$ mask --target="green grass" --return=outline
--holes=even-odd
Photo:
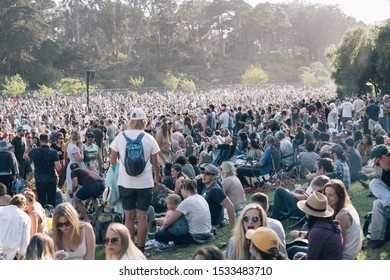
[[[364,217],[366,213],[372,210],[372,203],[374,199],[370,197],[367,197],[368,191],[362,188],[359,182],[351,185],[349,192],[352,202],[359,214],[361,226],[363,227],[364,221]],[[159,252],[153,249],[147,251],[152,255],[147,259],[154,260],[187,260],[191,259],[197,248],[202,245],[190,245],[188,246],[183,246],[177,247],[165,252]],[[362,250],[358,256],[358,260],[390,260],[390,241],[386,245],[381,248],[377,249]],[[231,235],[231,230],[229,226],[222,229],[219,229],[217,237],[213,242],[207,243],[207,245],[215,245],[223,251],[225,250],[227,242]],[[100,260],[105,259],[104,246],[102,245],[97,245],[95,257]],[[285,229],[287,241],[291,241],[289,234],[288,224],[287,220],[282,222]],[[273,201],[274,194],[274,190],[263,191],[268,195],[271,202]],[[245,194],[248,202],[252,193]],[[289,189],[294,188],[291,185]]]

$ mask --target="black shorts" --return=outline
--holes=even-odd
[[[32,170],[31,163],[29,161],[25,161],[25,162],[20,164],[19,167],[19,176],[22,178],[26,179],[27,174],[31,172],[32,172]]]
[[[95,182],[86,186],[81,187],[77,192],[75,195],[75,196],[81,200],[86,200],[90,198],[96,198],[100,197],[103,193],[105,189],[105,183],[102,181],[95,181]]]
[[[122,202],[122,208],[125,210],[135,210],[135,209],[143,211],[147,211],[151,203],[153,193],[152,188],[138,189],[125,188],[121,186],[119,186],[120,197]]]

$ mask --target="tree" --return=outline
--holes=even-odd
[[[39,85],[39,91],[38,89],[39,94],[43,97],[49,97],[53,96],[55,90],[51,88],[44,85]]]
[[[22,78],[19,74],[15,74],[17,75],[12,76],[9,78],[5,78],[5,81],[3,85],[2,85],[4,93],[10,95],[17,95],[21,94],[25,92],[27,87],[27,84]]]
[[[196,87],[195,83],[192,80],[188,79],[183,79],[185,80],[181,80],[180,83],[181,88],[185,90],[190,92],[194,92],[196,91]]]
[[[175,91],[177,88],[180,82],[180,78],[175,77],[171,72],[167,72],[165,76],[162,81],[163,84],[169,89],[173,91]]]
[[[86,86],[84,81],[79,79],[73,78],[64,78],[62,79],[56,83],[56,89],[60,92],[68,94],[78,94],[86,91]]]
[[[129,82],[134,88],[138,88],[142,86],[144,82],[144,77],[140,76],[136,77],[130,77]]]
[[[260,67],[256,67],[252,65],[247,68],[246,72],[242,75],[241,80],[242,78],[242,83],[248,85],[260,85],[266,83],[268,80],[268,76],[266,72]]]

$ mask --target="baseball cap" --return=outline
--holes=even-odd
[[[219,170],[218,169],[215,165],[211,164],[209,164],[206,166],[205,167],[206,172],[208,172],[214,175],[218,175],[219,174]]]
[[[27,131],[27,129],[22,125],[18,127],[16,131],[18,132],[23,131]]]
[[[389,148],[385,145],[383,144],[382,144],[375,146],[372,150],[370,156],[371,159],[373,159],[382,155],[384,155],[390,153],[390,152]]]
[[[71,171],[80,167],[78,163],[73,163],[70,165],[70,169]]]
[[[331,149],[333,152],[342,154],[344,151],[343,147],[341,145],[337,144],[336,144],[334,145],[333,145]]]
[[[147,118],[145,113],[142,109],[138,108],[134,108],[134,110],[133,108],[130,114],[130,119],[133,120],[146,120]]]
[[[249,229],[246,233],[246,238],[250,240],[251,240],[255,247],[256,247],[261,251],[266,253],[271,254],[271,249],[275,248],[279,249],[279,240],[278,236],[275,231],[270,228],[264,227],[260,227],[255,230]]]

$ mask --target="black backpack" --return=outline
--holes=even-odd
[[[104,206],[106,205],[101,205],[96,211],[93,215],[92,221],[92,225],[95,235],[96,240],[96,244],[103,244],[106,233],[107,230],[109,225],[113,222],[123,223],[122,222],[122,214],[116,212],[112,209],[108,212],[104,212]]]
[[[124,159],[124,164],[126,171],[126,173],[130,176],[136,176],[142,173],[145,168],[146,164],[142,142],[142,138],[144,137],[145,133],[140,133],[135,140],[133,140],[127,137],[124,132],[122,133],[126,140],[127,141],[126,146],[126,151]]]
[[[372,212],[368,212],[365,216],[365,222],[363,226],[363,233],[365,237],[370,234],[369,229],[369,227],[371,223],[372,219]],[[385,239],[386,241],[390,241],[390,217],[387,222],[387,227],[385,233]]]

